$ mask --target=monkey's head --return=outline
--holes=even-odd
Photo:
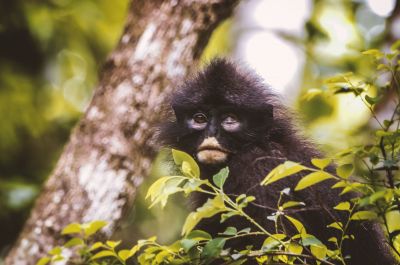
[[[161,132],[161,138],[167,138],[165,142],[171,146],[189,153],[203,166],[221,167],[227,164],[231,158],[254,146],[260,146],[268,135],[273,119],[273,101],[275,97],[267,87],[255,76],[247,71],[224,59],[215,59],[207,67],[193,78],[185,82],[172,96],[171,104],[176,119],[168,124]]]

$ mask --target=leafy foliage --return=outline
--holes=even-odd
[[[329,158],[321,159],[313,158],[309,167],[296,162],[287,161],[273,169],[260,184],[267,185],[301,172],[303,176],[298,182],[295,190],[306,189],[328,179],[337,180],[331,189],[341,189],[341,195],[356,190],[361,196],[350,201],[343,200],[332,209],[346,214],[347,219],[330,223],[326,229],[332,229],[340,233],[329,239],[329,246],[307,231],[302,222],[290,214],[291,208],[304,208],[304,202],[278,200],[277,211],[267,218],[275,223],[276,231],[267,231],[243,210],[250,204],[256,202],[256,198],[245,194],[234,196],[224,193],[224,185],[229,179],[229,168],[224,168],[212,177],[212,181],[200,179],[200,170],[193,158],[179,150],[172,150],[173,159],[182,174],[161,177],[149,189],[146,197],[151,201],[150,208],[159,205],[164,208],[171,196],[180,193],[187,195],[193,192],[206,193],[210,197],[203,205],[188,215],[182,229],[182,237],[169,245],[160,245],[154,237],[139,241],[129,249],[121,248],[119,241],[91,242],[92,235],[106,224],[100,221],[84,224],[70,224],[63,230],[63,234],[74,236],[67,243],[50,251],[48,256],[42,258],[38,263],[40,265],[73,259],[76,264],[129,264],[135,262],[142,264],[210,264],[216,261],[225,264],[243,264],[250,259],[262,264],[296,264],[313,262],[317,264],[346,264],[348,258],[343,255],[342,246],[345,241],[354,239],[354,235],[348,233],[349,226],[353,221],[376,220],[382,224],[393,252],[399,255],[400,247],[400,181],[398,172],[399,168],[400,146],[398,137],[400,136],[400,84],[398,79],[399,65],[398,59],[400,42],[396,42],[392,47],[394,51],[388,55],[374,49],[364,52],[364,56],[372,56],[376,62],[378,72],[392,72],[389,86],[381,87],[359,79],[354,83],[354,74],[349,73],[328,79],[330,90],[320,93],[353,93],[368,106],[379,127],[375,134],[375,141],[365,146],[358,146]],[[201,220],[218,215],[222,223],[234,216],[245,217],[250,227],[239,230],[235,227],[229,227],[214,238],[206,232],[194,229]],[[232,249],[225,246],[230,240],[258,235],[265,237],[261,248]],[[388,95],[395,95],[396,106],[390,117],[382,122],[376,118],[375,108]],[[292,225],[296,232],[294,235],[283,234],[278,228],[284,221]],[[329,169],[332,163],[338,164],[335,175]],[[66,249],[74,250],[75,255],[69,256],[63,255]],[[280,192],[281,197],[291,191],[288,187]]]

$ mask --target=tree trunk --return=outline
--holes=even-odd
[[[153,125],[160,118],[161,104],[167,95],[175,88],[177,83],[193,70],[213,30],[222,20],[231,15],[232,11],[238,0],[134,0],[130,8],[124,32],[117,47],[106,62],[92,100],[84,115],[73,131],[53,173],[46,183],[17,242],[6,258],[6,265],[35,264],[37,260],[55,246],[63,243],[59,233],[65,225],[74,222],[82,223],[94,220],[104,220],[108,222],[106,236],[111,236],[134,199],[137,187],[148,173],[151,162],[157,150],[151,140],[154,134]]]

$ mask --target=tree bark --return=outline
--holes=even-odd
[[[17,242],[8,255],[5,264],[14,265],[33,264],[55,246],[64,243],[59,233],[65,225],[74,222],[84,223],[94,220],[104,220],[109,222],[104,236],[111,236],[134,199],[137,187],[148,173],[151,162],[157,151],[151,140],[154,134],[153,126],[160,118],[161,105],[167,94],[171,92],[179,81],[192,72],[212,32],[221,21],[230,16],[238,0],[134,0],[130,7],[124,31],[119,43],[106,62],[100,77],[100,81],[91,102],[84,115],[73,131],[54,171],[46,183]]]

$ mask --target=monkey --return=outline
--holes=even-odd
[[[170,96],[171,117],[160,126],[159,140],[162,145],[178,149],[192,155],[200,167],[201,178],[210,180],[221,168],[228,167],[230,172],[224,187],[225,194],[236,196],[242,194],[253,195],[256,199],[254,204],[250,204],[244,210],[268,231],[274,231],[274,223],[266,217],[273,215],[284,188],[290,188],[290,192],[286,199],[304,202],[307,210],[295,212],[291,215],[302,222],[308,233],[314,235],[326,245],[332,244],[328,239],[339,234],[331,229],[326,226],[335,221],[345,222],[348,217],[342,212],[331,210],[334,206],[341,202],[339,189],[330,189],[336,180],[326,180],[306,189],[295,192],[294,188],[303,175],[301,173],[280,180],[267,186],[261,186],[260,183],[269,172],[277,166],[288,160],[311,166],[310,162],[312,158],[322,157],[320,153],[312,142],[301,134],[290,111],[282,102],[279,96],[258,76],[252,71],[228,59],[216,57],[205,68],[187,80]],[[382,231],[378,223],[368,222],[351,222],[350,234],[354,235],[354,240],[346,240],[342,248],[344,256],[351,256],[346,265],[370,265],[397,264],[387,245]],[[250,226],[243,217],[232,217],[221,223],[218,215],[204,220],[195,228],[204,230],[215,236],[224,231],[226,227],[233,226],[239,229]],[[237,249],[244,249],[248,244],[259,248],[265,238],[253,237],[234,241],[228,246]],[[208,199],[208,195],[200,193],[193,198],[194,207],[200,207]],[[284,221],[284,232],[290,236],[296,234],[295,228]],[[253,260],[245,264],[256,264]],[[357,195],[351,194],[350,198]]]

